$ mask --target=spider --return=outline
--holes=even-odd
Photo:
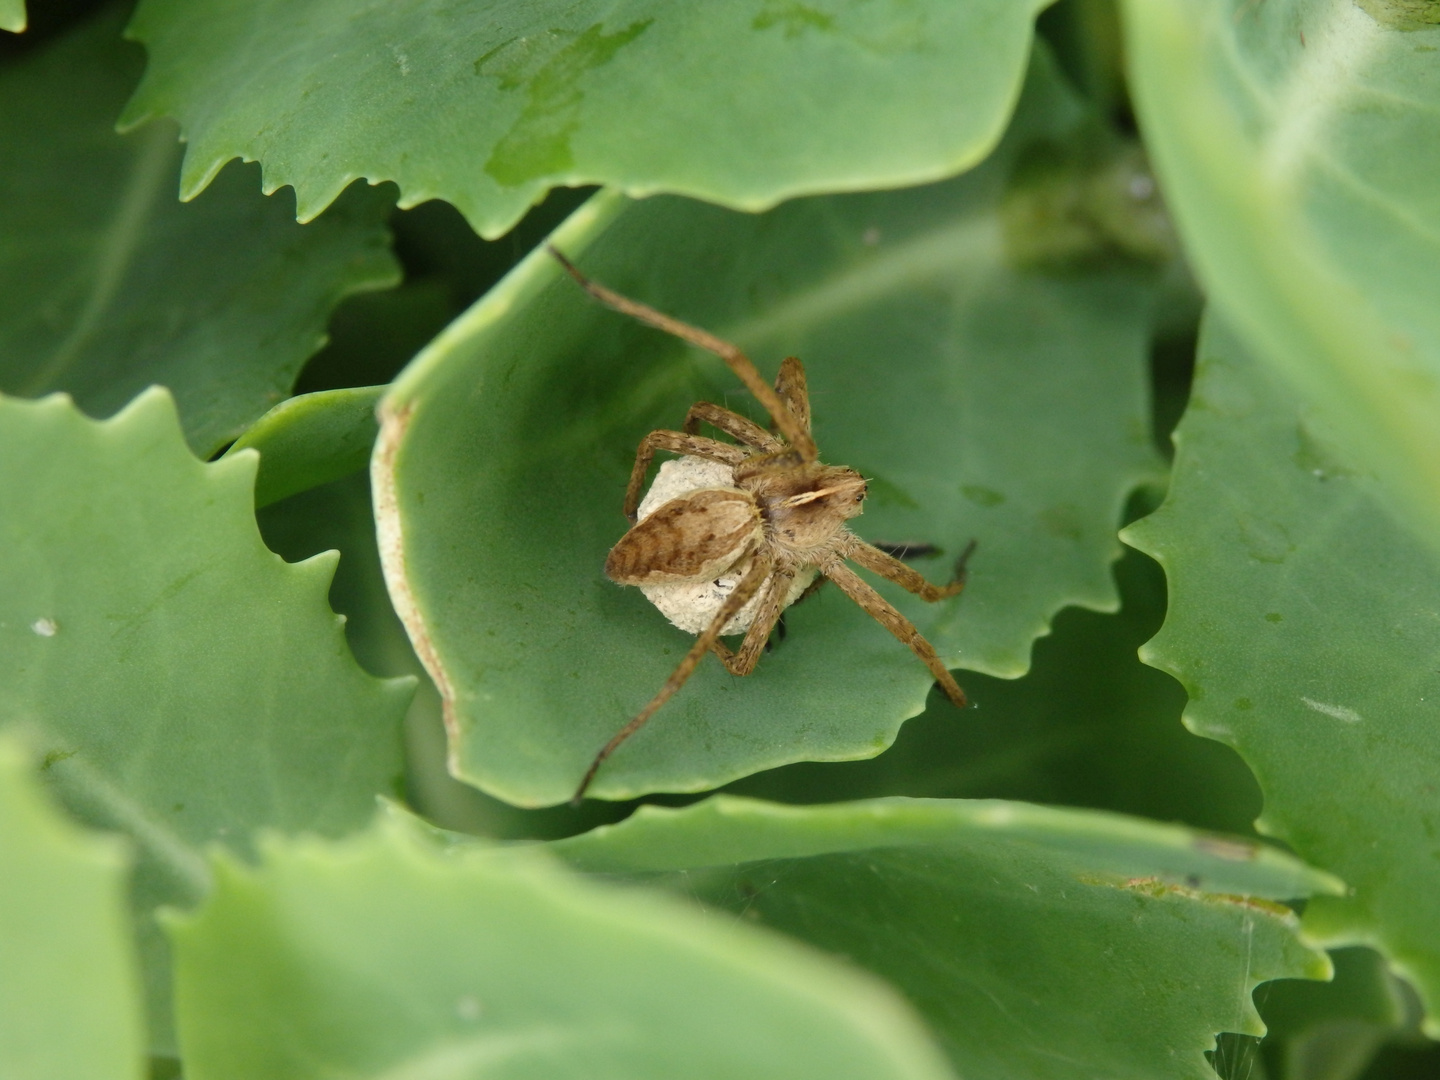
[[[937,586],[896,557],[854,535],[845,523],[862,512],[868,484],[855,469],[822,464],[813,438],[805,372],[798,357],[784,358],[773,389],[740,348],[587,279],[556,247],[547,250],[589,295],[616,310],[719,356],[767,411],[776,434],[732,411],[704,401],[690,406],[681,431],[653,430],[640,443],[625,495],[624,512],[632,526],[608,554],[604,570],[611,581],[647,590],[670,585],[720,585],[727,571],[734,583],[701,628],[694,643],[654,698],[597,752],[570,802],[578,804],[602,764],[683,686],[707,652],[714,652],[734,676],[752,672],[785,608],[827,578],[917,655],[956,707],[966,707],[966,696],[928,641],[910,621],[847,565],[847,560],[887,578],[930,603],[954,596],[963,590],[973,540],[956,561],[951,582]],[[668,451],[722,467],[709,473],[719,483],[690,489],[638,518],[642,488],[656,451]],[[697,435],[702,421],[738,441],[731,443]],[[720,637],[744,631],[739,651],[732,651]]]

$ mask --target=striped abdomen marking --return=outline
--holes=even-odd
[[[608,555],[605,570],[610,580],[629,585],[700,581],[718,576],[748,552],[760,534],[762,524],[759,510],[752,495],[736,489],[703,489],[665,503],[631,529],[618,542]]]

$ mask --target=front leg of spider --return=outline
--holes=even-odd
[[[785,358],[773,388],[737,346],[592,282],[552,246],[551,253],[588,294],[616,310],[719,356],[770,414],[771,431],[727,409],[704,402],[691,406],[681,431],[652,431],[640,444],[624,502],[625,513],[635,523],[610,552],[604,570],[618,584],[638,586],[678,626],[698,636],[658,693],[597,752],[571,800],[578,804],[602,764],[682,687],[708,651],[714,653],[734,675],[749,675],[786,609],[828,578],[914,651],[958,706],[966,699],[931,645],[906,618],[847,566],[846,559],[898,583],[929,602],[954,596],[963,588],[965,567],[973,542],[957,562],[955,581],[938,587],[895,557],[851,534],[845,522],[862,512],[867,482],[853,469],[821,464],[812,435],[805,368],[796,357]],[[679,462],[667,462],[645,501],[639,496],[657,450],[684,455]],[[667,470],[680,466],[692,482],[676,485],[679,472],[671,475],[663,502],[657,494]],[[702,422],[738,441],[729,444],[697,434]],[[740,649],[733,653],[720,638],[744,633]]]

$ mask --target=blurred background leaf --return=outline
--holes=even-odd
[[[270,838],[255,869],[224,859],[215,863],[216,890],[201,910],[171,925],[177,956],[177,1006],[187,1077],[196,1080],[317,1079],[328,1076],[551,1078],[566,1076],[623,1080],[750,1077],[756,1080],[942,1080],[953,1075],[914,1015],[888,986],[859,971],[757,929],[704,917],[669,898],[588,883],[537,856],[496,860],[487,849],[438,851],[392,819],[343,843]]]
[[[91,415],[108,416],[150,384],[165,384],[176,397],[191,447],[206,457],[287,395],[304,361],[325,342],[325,322],[335,304],[348,293],[393,285],[399,276],[384,223],[394,196],[360,186],[341,197],[333,210],[303,229],[295,223],[290,195],[267,199],[258,192],[258,169],[237,165],[225,170],[203,197],[183,206],[176,198],[180,146],[173,123],[157,123],[122,138],[112,126],[143,65],[143,52],[119,39],[125,12],[112,7],[8,63],[0,75],[0,143],[7,157],[0,175],[0,390],[29,397],[64,389]]]
[[[139,856],[133,898],[146,966],[152,1040],[158,1049],[169,1049],[168,958],[152,917],[157,904],[190,905],[204,895],[209,879],[200,849],[216,841],[244,850],[257,827],[340,834],[368,819],[377,792],[397,790],[401,772],[399,723],[412,692],[408,680],[383,682],[363,674],[345,644],[340,620],[324,603],[335,555],[289,566],[263,546],[252,516],[253,454],[206,466],[186,450],[170,397],[152,389],[107,423],[90,422],[60,395],[34,403],[0,398],[0,634],[0,716],[31,731],[50,783],[81,820],[129,834]]]
[[[0,0],[0,29],[18,33],[24,31],[26,27],[26,13],[24,0]]]
[[[0,736],[0,1075],[21,1080],[140,1080],[145,1042],[140,979],[124,900],[130,860],[121,842],[79,830],[50,806],[21,740],[8,733]]]
[[[1258,360],[1282,374],[1325,418],[1357,465],[1377,471],[1404,520],[1431,544],[1440,533],[1440,303],[1440,201],[1434,179],[1440,167],[1440,30],[1433,0],[1127,0],[1124,9],[1133,88],[1144,133],[1187,250],[1212,301]]]
[[[998,140],[1022,83],[1034,16],[1045,0],[882,0],[767,0],[747,5],[622,0],[612,3],[517,0],[479,5],[374,6],[358,11],[344,0],[304,0],[266,9],[238,0],[145,0],[129,30],[149,51],[150,66],[126,113],[127,124],[162,115],[178,118],[189,145],[182,184],[187,195],[203,189],[227,160],[237,156],[264,164],[266,191],[293,185],[302,220],[320,213],[355,177],[397,181],[406,207],[439,197],[455,205],[482,236],[499,237],[551,186],[606,183],[639,197],[664,190],[755,211],[799,194],[893,187],[940,179],[978,163]]]
[[[1326,945],[1376,944],[1417,988],[1431,1010],[1440,998],[1440,844],[1434,807],[1440,749],[1435,727],[1440,714],[1440,604],[1436,551],[1407,532],[1392,516],[1375,477],[1344,450],[1323,416],[1270,374],[1214,312],[1201,338],[1196,388],[1176,437],[1178,452],[1170,496],[1158,512],[1126,529],[1126,539],[1162,562],[1170,582],[1171,602],[1164,627],[1141,655],[1184,682],[1191,701],[1184,714],[1191,730],[1234,746],[1255,772],[1266,801],[1259,829],[1288,843],[1304,858],[1344,878],[1353,891],[1345,898],[1318,898],[1305,909],[1307,934]]]
[[[1299,941],[1297,921],[1287,908],[1264,899],[1336,891],[1340,884],[1280,852],[1115,815],[996,801],[891,799],[798,809],[722,796],[678,811],[645,808],[624,822],[549,845],[581,869],[647,881],[749,921],[779,929],[881,975],[897,985],[930,1022],[960,1075],[978,1080],[1213,1077],[1204,1055],[1219,1030],[1263,1031],[1249,996],[1256,984],[1279,976],[1325,978],[1329,961]]]

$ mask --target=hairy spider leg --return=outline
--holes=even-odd
[[[578,805],[596,773],[607,758],[627,739],[637,731],[684,685],[706,653],[711,651],[723,628],[740,610],[758,590],[772,569],[772,561],[765,549],[752,547],[740,557],[753,554],[754,559],[749,570],[723,604],[708,626],[698,637],[654,698],[601,749],[590,765],[570,801],[572,805]]]
[[[818,460],[818,451],[810,434],[785,405],[775,390],[767,383],[753,363],[738,347],[711,334],[628,298],[590,280],[551,244],[546,249],[587,293],[611,308],[688,342],[719,357],[765,408],[786,440],[806,464]]]
[[[687,434],[697,434],[701,423],[707,423],[747,445],[767,453],[780,452],[784,445],[771,434],[747,418],[731,410],[706,402],[697,402],[691,406],[686,415],[682,430]]]
[[[696,435],[666,430],[655,430],[646,435],[639,446],[624,500],[623,511],[628,520],[635,523],[646,476],[655,452],[661,450],[717,461],[736,467],[748,457],[744,448]]]
[[[862,567],[889,579],[928,602],[934,602],[957,595],[964,589],[967,578],[966,563],[976,547],[976,540],[969,543],[956,561],[952,581],[943,586],[933,584],[917,571],[886,551],[854,537],[845,552],[844,556]]]
[[[775,384],[778,397],[783,401],[797,421],[807,433],[811,433],[811,415],[806,376],[803,365],[799,358],[789,355],[782,362]]]
[[[784,600],[794,579],[794,572],[777,570],[766,585],[752,622],[738,652],[734,653],[717,638],[712,649],[732,675],[747,676],[752,672],[767,644],[772,630],[782,616]]]
[[[798,605],[813,595],[829,580],[820,574],[799,595],[791,606]],[[788,634],[786,618],[787,609],[782,611],[775,627],[777,643],[783,643],[787,638]],[[766,653],[772,651],[772,642],[767,642],[765,649]]]
[[[822,566],[822,573],[911,650],[925,664],[946,694],[957,707],[964,708],[969,704],[967,698],[931,645],[911,622],[845,564],[837,560]]]

